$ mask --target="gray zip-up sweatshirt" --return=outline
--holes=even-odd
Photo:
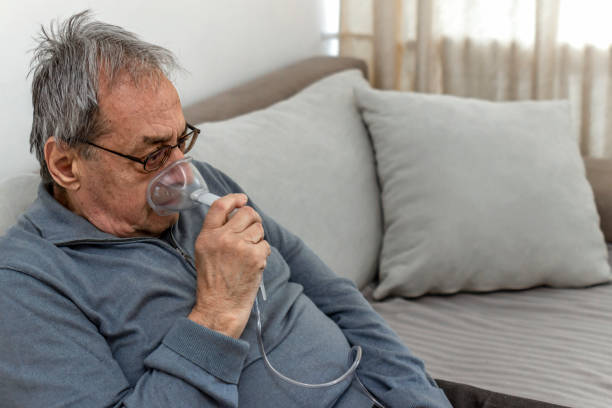
[[[186,319],[195,301],[196,273],[193,262],[194,244],[206,213],[203,209],[184,211],[175,225],[159,238],[119,238],[98,230],[85,219],[62,207],[42,185],[35,203],[0,240],[0,407],[150,407],[354,407],[373,406],[353,381],[347,380],[329,389],[305,389],[282,382],[265,368],[257,346],[254,312],[241,338],[235,340]],[[323,262],[296,237],[280,226],[250,203],[263,217],[265,237],[273,248],[263,275],[269,299],[262,304],[264,345],[271,361],[284,374],[305,382],[324,382],[335,378],[348,368],[350,345],[362,345],[363,357],[357,372],[364,385],[388,407],[450,407],[449,401],[426,373],[421,361],[414,357],[369,305],[350,281],[335,276]],[[207,164],[196,163],[212,192],[221,196],[242,190],[229,178]]]

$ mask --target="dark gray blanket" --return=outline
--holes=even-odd
[[[444,391],[454,408],[565,408],[561,406],[534,400],[498,393],[464,384],[437,379],[436,382]]]

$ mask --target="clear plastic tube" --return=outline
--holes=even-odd
[[[355,374],[355,379],[363,392],[368,396],[376,408],[386,408],[383,404],[376,399],[367,389],[360,380],[357,374]]]
[[[347,371],[339,377],[326,383],[312,384],[301,382],[285,376],[273,367],[268,358],[263,344],[261,311],[259,305],[258,297],[256,296],[255,300],[256,322],[257,338],[260,351],[265,365],[271,371],[278,377],[284,381],[291,384],[311,389],[318,388],[326,388],[337,384],[343,381],[353,375],[359,386],[366,396],[371,400],[375,407],[380,408],[386,408],[383,404],[376,399],[367,389],[360,380],[356,372],[356,370],[361,360],[362,354],[362,350],[360,346],[352,346],[350,355],[355,354],[355,359]]]
[[[257,323],[257,335],[259,346],[264,362],[268,369],[281,379],[291,384],[307,388],[323,388],[335,385],[343,381],[355,373],[355,371],[361,360],[362,354],[362,350],[360,346],[353,346],[351,349],[351,354],[355,353],[356,357],[352,364],[346,372],[339,377],[328,382],[316,384],[311,384],[298,381],[290,378],[282,374],[271,365],[264,348],[262,334],[262,329],[261,314],[258,299],[256,296],[255,301],[255,307]]]

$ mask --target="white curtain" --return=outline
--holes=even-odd
[[[587,156],[612,157],[612,1],[606,0],[341,0],[340,19],[340,55],[357,56],[368,62],[372,84],[378,88],[440,93],[494,100],[545,99],[571,99],[575,134],[579,139],[582,153]]]

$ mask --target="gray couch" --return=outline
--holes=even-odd
[[[382,300],[374,300],[372,294],[378,283],[381,249],[387,229],[381,193],[381,182],[371,138],[358,109],[342,111],[337,108],[345,85],[336,83],[321,84],[321,79],[343,70],[359,69],[367,78],[365,63],[356,59],[316,57],[285,68],[186,108],[184,113],[191,122],[201,124],[203,134],[194,156],[208,161],[234,177],[261,207],[299,235],[339,274],[354,280],[375,308],[401,336],[412,350],[424,359],[429,371],[436,377],[515,395],[575,407],[612,407],[612,352],[608,342],[612,335],[612,285],[604,284],[573,288],[553,288],[546,285],[520,290],[498,290],[482,293],[464,290],[456,294],[428,294],[418,297],[390,296]],[[607,241],[612,241],[612,160],[585,158],[586,174],[594,192],[601,229]]]
[[[369,129],[354,101],[354,91],[350,86],[357,76],[368,76],[363,61],[347,58],[316,57],[292,65],[185,108],[185,116],[189,122],[202,128],[202,134],[192,154],[196,159],[208,161],[234,178],[260,207],[302,238],[339,274],[353,280],[375,308],[400,335],[413,352],[424,359],[429,372],[436,377],[506,393],[567,406],[603,408],[612,406],[612,348],[608,345],[612,334],[612,284],[585,285],[579,288],[552,288],[545,285],[517,290],[502,287],[492,291],[462,290],[458,293],[436,294],[432,289],[422,296],[391,296],[375,300],[373,294],[380,280],[381,251],[388,225],[381,193],[382,183]],[[8,227],[34,198],[38,177],[34,173],[13,176],[0,184],[0,234]],[[603,235],[612,242],[612,191],[608,185],[612,171],[612,161],[601,159],[585,159],[587,175],[593,190]],[[333,82],[322,82],[331,75],[346,70],[353,73]]]

